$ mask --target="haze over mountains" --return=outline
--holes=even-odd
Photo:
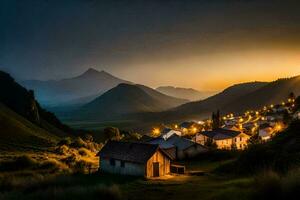
[[[156,90],[164,94],[175,97],[185,99],[187,99],[191,101],[195,101],[204,99],[217,93],[218,92],[206,91],[201,91],[201,92],[192,88],[185,88],[169,86],[163,86],[156,88]]]
[[[227,88],[223,91],[215,95],[199,101],[189,102],[187,100],[166,95],[160,92],[167,88],[161,87],[156,90],[146,86],[132,83],[115,77],[105,72],[100,72],[90,69],[83,74],[74,78],[51,82],[51,81],[42,82],[40,86],[36,85],[38,91],[45,89],[44,94],[54,93],[59,90],[58,95],[54,96],[51,100],[58,102],[63,99],[65,100],[63,91],[67,91],[67,96],[73,99],[76,95],[80,99],[85,99],[81,103],[73,107],[73,110],[63,109],[58,112],[54,111],[63,120],[71,121],[90,120],[96,121],[115,120],[131,120],[140,121],[140,123],[160,122],[161,123],[173,121],[188,120],[197,120],[209,117],[213,111],[219,110],[224,114],[231,112],[241,113],[247,110],[260,108],[266,105],[279,103],[287,98],[289,93],[294,91],[295,95],[300,95],[300,76],[291,78],[281,79],[271,82],[252,82],[237,84]],[[180,88],[168,87],[166,91],[185,91],[177,96],[181,96],[185,92],[191,94],[194,90],[188,90]],[[9,101],[14,102],[13,98]],[[118,83],[123,81],[127,83]],[[99,88],[102,89],[97,93]],[[83,96],[88,94],[91,96]]]
[[[187,100],[175,98],[170,96],[165,95],[151,88],[141,85],[125,84],[123,83],[113,88],[97,98],[91,102],[83,106],[77,111],[75,115],[85,119],[112,119],[127,116],[131,114],[147,112],[157,112],[169,109],[177,106],[187,102]]]
[[[49,105],[66,104],[81,104],[86,103],[90,101],[99,96],[105,92],[121,83],[130,83],[130,82],[118,78],[104,71],[98,71],[92,68],[90,68],[82,74],[76,77],[66,79],[58,80],[51,80],[47,81],[33,80],[22,81],[21,84],[25,86],[26,88],[34,90],[37,98],[41,104],[49,106]]]

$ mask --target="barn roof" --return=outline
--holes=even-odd
[[[106,143],[106,144],[97,155],[97,156],[116,159],[130,162],[141,163],[143,164],[147,162],[156,151],[159,150],[165,155],[168,157],[170,157],[167,153],[159,149],[159,145],[142,143],[124,142],[114,141],[110,141]]]

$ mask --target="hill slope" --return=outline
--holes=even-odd
[[[195,101],[199,100],[204,99],[216,93],[214,92],[201,92],[197,90],[190,88],[184,88],[169,86],[162,86],[157,88],[156,89],[156,90],[164,94],[175,97],[185,99],[187,99],[191,101]]]
[[[64,104],[82,104],[92,100],[94,96],[98,96],[121,83],[131,83],[129,82],[115,77],[108,73],[104,71],[98,71],[91,68],[79,76],[71,78],[54,81],[54,80],[47,81],[31,80],[21,82],[22,85],[29,89],[33,89],[36,93],[36,96],[39,101],[40,102],[45,105],[55,105],[63,103]]]
[[[49,133],[49,132],[42,128],[29,121],[23,117],[19,115],[7,107],[0,103],[0,151],[17,151],[44,149],[52,145],[58,141],[59,137]]]
[[[67,136],[67,134],[71,129],[60,122],[55,115],[41,108],[37,101],[35,100],[33,91],[28,91],[17,83],[14,80],[10,75],[4,72],[0,71],[0,131],[0,137],[1,149],[5,147],[6,149],[9,147],[13,149],[20,147],[25,148],[42,147],[46,147],[52,144],[61,136]]]
[[[155,112],[165,110],[179,105],[186,102],[186,100],[178,99],[160,93],[152,89],[145,86],[141,85],[119,84],[118,86],[108,91],[102,95],[91,102],[82,107],[78,112],[77,116],[90,119],[111,119],[122,116],[136,113],[145,112]]]
[[[226,105],[238,98],[254,91],[266,85],[268,83],[260,82],[249,82],[251,83],[246,83],[234,85],[215,95],[204,100],[200,101],[193,102],[182,105],[167,112],[161,114],[162,118],[167,119],[194,119],[192,118],[198,119],[204,117],[210,116],[211,112],[218,109],[222,109]]]
[[[234,112],[239,112],[243,111],[247,109],[257,109],[267,105],[280,103],[281,101],[285,101],[289,94],[293,91],[296,96],[300,95],[300,76],[295,77],[286,79],[280,79],[276,81],[271,82],[263,87],[259,88],[259,89],[249,93],[236,99],[225,106],[224,106],[224,110],[228,111],[225,107],[230,109]]]
[[[146,115],[145,120],[152,120],[157,119],[161,121],[167,121],[191,119],[198,119],[210,116],[212,112],[218,109],[224,114],[231,112],[239,113],[251,109],[255,109],[263,107],[263,106],[272,104],[279,103],[287,98],[289,93],[294,91],[295,95],[300,95],[300,76],[291,78],[281,79],[275,81],[267,83],[268,82],[255,82],[245,83],[234,85],[226,89],[222,92],[206,99],[205,100],[188,103],[175,108],[168,111],[154,114],[150,114]]]

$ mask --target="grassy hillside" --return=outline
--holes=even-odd
[[[215,110],[224,108],[224,106],[238,98],[254,91],[268,84],[264,82],[251,82],[249,83],[237,84],[226,89],[220,93],[201,101],[192,102],[184,104],[180,106],[169,110],[165,112],[155,113],[149,113],[138,116],[147,121],[157,120],[159,121],[166,122],[176,120],[194,119],[198,119],[210,116],[212,111],[217,111]]]
[[[238,98],[224,106],[224,110],[229,111],[229,109],[234,112],[239,112],[248,109],[255,109],[260,108],[266,105],[275,104],[282,102],[280,101],[285,101],[288,96],[291,92],[294,92],[296,96],[300,95],[300,76],[299,76],[287,79],[280,79],[276,81],[274,81],[256,90]]]
[[[58,140],[60,138],[39,127],[13,111],[0,103],[0,151],[13,151],[36,150],[41,150],[54,145]]]
[[[250,146],[247,150],[242,153],[237,160],[233,162],[223,166],[218,169],[218,171],[227,173],[246,174],[250,174],[266,170],[272,170],[281,173],[285,173],[294,168],[300,168],[300,120],[291,123],[288,129],[282,132],[276,136],[269,142],[265,144],[259,144]]]
[[[287,99],[288,95],[292,92],[294,92],[296,96],[300,94],[300,76],[291,78],[281,79],[269,83],[263,82],[254,82],[239,84],[230,87],[226,89],[222,92],[206,99],[205,100],[187,103],[175,108],[169,110],[165,112],[155,113],[149,113],[138,116],[147,121],[151,121],[156,120],[166,122],[177,120],[195,120],[203,118],[210,116],[212,112],[218,109],[224,114],[231,112],[240,113],[250,109],[254,109],[261,108],[266,105],[277,104]]]

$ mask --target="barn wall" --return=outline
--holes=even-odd
[[[153,162],[159,162],[160,164],[160,168],[159,170],[160,176],[163,176],[170,173],[170,159],[163,154],[159,151],[158,151],[148,160],[146,170],[146,177],[153,177]]]
[[[121,167],[121,161],[117,160],[115,162],[115,166],[110,165],[110,160],[108,159],[100,159],[100,170],[104,172],[118,174],[127,175],[140,176],[144,176],[145,170],[145,165],[141,164],[133,163],[129,162],[125,162],[125,167]]]

